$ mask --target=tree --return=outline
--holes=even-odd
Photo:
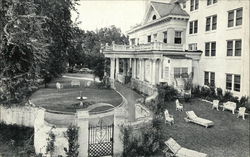
[[[14,0],[6,1],[2,0],[0,8],[1,13],[1,22],[0,29],[3,30],[3,37],[1,41],[0,66],[0,101],[3,101],[7,103],[20,102],[31,94],[32,90],[32,86],[36,86],[36,80],[41,74],[41,68],[49,72],[53,77],[57,76],[64,71],[67,58],[67,51],[71,44],[72,21],[71,20],[71,9],[75,10],[74,6],[77,4],[77,0],[63,0],[65,1],[57,0],[53,1],[47,0]]]

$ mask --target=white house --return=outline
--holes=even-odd
[[[147,94],[151,94],[153,92],[155,85],[161,82],[165,82],[178,88],[183,88],[183,79],[193,76],[193,84],[200,85],[210,85],[221,88],[224,90],[231,90],[235,95],[240,96],[245,95],[249,96],[249,7],[249,1],[239,0],[226,1],[208,0],[193,0],[189,1],[181,0],[173,0],[169,3],[150,1],[149,3],[142,23],[127,32],[129,36],[130,45],[117,45],[114,43],[110,46],[106,45],[104,52],[104,56],[111,59],[110,77],[119,81],[125,83],[131,78],[132,85],[139,90]]]

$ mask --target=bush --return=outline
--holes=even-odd
[[[202,87],[201,90],[201,97],[204,99],[208,99],[210,95],[211,91],[209,87]]]
[[[131,127],[126,127],[122,128],[123,136],[124,134],[123,139],[124,148],[123,155],[124,157],[139,156],[156,156],[160,152],[162,148],[160,147],[165,144],[164,143],[163,133],[155,127],[152,126],[154,125],[148,125],[150,126],[145,126],[139,129],[140,130],[135,130]],[[158,123],[157,126],[159,127]]]
[[[232,93],[230,91],[226,91],[224,94],[222,99],[221,102],[225,102],[230,101],[234,98],[231,97],[233,97]]]
[[[163,101],[161,102],[166,102],[175,100],[178,96],[178,92],[174,87],[162,84],[158,85],[157,86],[158,94],[158,98],[160,102]]]
[[[192,87],[191,92],[193,96],[197,97],[201,97],[200,85],[199,87],[199,85],[197,86]]]

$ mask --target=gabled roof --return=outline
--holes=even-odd
[[[158,2],[152,1],[151,4],[152,6],[161,17],[164,17],[168,15],[174,15],[189,16],[186,11],[182,9],[180,5],[177,3],[168,3]]]

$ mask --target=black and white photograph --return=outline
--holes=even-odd
[[[0,157],[250,157],[250,0],[0,0]]]

